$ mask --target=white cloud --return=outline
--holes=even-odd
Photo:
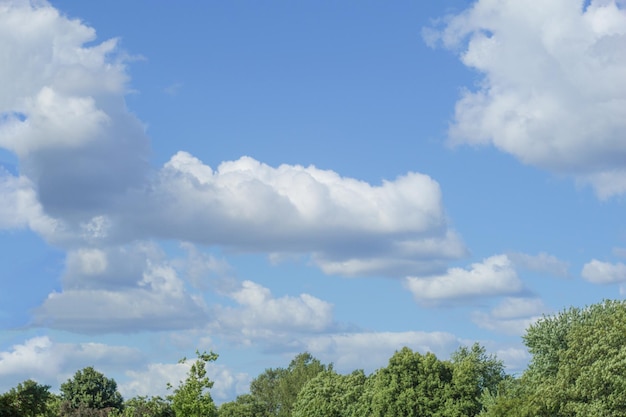
[[[224,245],[242,250],[270,252],[276,260],[282,253],[311,254],[314,263],[328,273],[347,275],[366,274],[400,275],[441,269],[442,261],[466,255],[466,250],[458,235],[448,228],[438,184],[426,175],[411,173],[376,186],[311,166],[285,165],[273,168],[248,157],[222,163],[216,171],[188,153],[179,152],[163,167],[149,194],[135,193],[125,201],[129,204],[112,219],[117,226],[112,238],[127,239],[138,236],[160,236],[209,245]]]
[[[239,287],[231,291],[228,296],[237,303],[239,307],[218,307],[216,312],[217,320],[212,326],[214,331],[219,331],[237,342],[247,344],[256,341],[262,341],[274,343],[285,338],[287,334],[296,333],[289,338],[297,338],[299,334],[316,333],[330,330],[333,325],[333,305],[308,294],[301,294],[297,297],[285,296],[277,298],[273,297],[269,289],[251,281],[243,281]]]
[[[31,181],[27,178],[22,176],[16,177],[9,174],[0,166],[0,195],[3,201],[0,205],[0,229],[22,228],[27,227],[45,236],[50,236],[54,233],[60,232],[58,223],[56,221],[45,214],[37,198],[36,192]]]
[[[620,262],[614,264],[594,259],[584,265],[581,274],[584,279],[590,282],[598,284],[606,284],[626,282],[626,265]]]
[[[578,181],[593,184],[601,198],[626,191],[626,174],[622,162],[626,154],[626,146],[623,139],[626,132],[626,52],[626,10],[615,1],[593,0],[584,10],[581,2],[567,0],[518,2],[514,0],[499,1],[479,0],[463,13],[448,18],[441,32],[428,31],[431,43],[436,37],[448,48],[459,50],[461,61],[467,66],[479,71],[483,78],[475,91],[465,91],[456,106],[455,117],[449,132],[451,144],[492,144],[502,151],[512,154],[525,163],[535,165],[557,173],[574,175]]]
[[[454,268],[449,269],[445,274],[426,278],[416,277],[408,277],[405,281],[407,288],[411,291],[418,302],[426,304],[435,303],[446,300],[513,294],[520,292],[523,287],[511,262],[506,255],[498,255],[485,259],[480,263],[473,263],[470,269]]]
[[[13,345],[9,350],[0,352],[0,391],[4,392],[14,386],[21,381],[31,378],[39,382],[57,387],[71,376],[78,370],[87,366],[93,366],[100,369],[110,370],[126,368],[141,363],[142,357],[138,350],[123,346],[113,346],[97,343],[58,343],[46,336],[30,338],[21,344]]]
[[[0,147],[13,151],[19,158],[20,176],[20,187],[29,190],[32,210],[40,209],[57,227],[43,236],[57,246],[74,248],[88,246],[100,249],[105,245],[162,238],[229,247],[238,250],[310,257],[313,263],[329,274],[401,276],[440,272],[447,261],[467,254],[460,237],[448,226],[439,184],[427,175],[412,172],[374,185],[311,166],[287,165],[272,167],[248,157],[221,163],[215,170],[187,152],[178,152],[159,170],[148,166],[149,146],[143,125],[127,110],[124,99],[128,81],[123,54],[114,39],[95,44],[95,31],[83,23],[61,15],[47,3],[9,2],[0,7],[0,55],[13,57],[0,65],[0,79],[7,80],[0,88]],[[10,221],[34,227],[26,218]]]
[[[421,353],[432,352],[436,354],[441,358],[447,358],[461,343],[454,335],[444,332],[429,332],[407,331],[405,332],[362,332],[321,335],[304,339],[298,347],[311,353],[323,361],[332,362],[341,371],[349,372],[355,369],[363,369],[370,372],[380,367],[386,366],[387,362],[394,352],[406,346]]]
[[[507,254],[509,258],[517,268],[522,268],[533,271],[548,274],[557,277],[566,277],[569,275],[568,270],[569,264],[561,260],[552,255],[543,252],[536,255],[532,255],[516,252]]]
[[[480,327],[501,333],[516,335],[522,335],[531,324],[535,322],[549,311],[541,299],[537,298],[507,297],[499,304],[488,313],[478,311],[473,313],[472,320]]]
[[[0,87],[0,146],[17,154],[19,158],[20,174],[31,180],[46,214],[72,224],[91,219],[96,214],[94,210],[106,210],[121,194],[145,181],[149,146],[142,125],[126,108],[124,101],[127,78],[123,57],[119,53],[116,40],[110,40],[91,46],[85,44],[95,41],[95,31],[79,21],[66,18],[45,2],[2,2],[0,9],[0,55],[12,57],[0,63],[0,79],[5,80]],[[58,242],[63,241],[66,236],[45,236]]]
[[[73,250],[68,253],[63,279],[64,289],[60,292],[52,292],[34,312],[33,325],[86,333],[117,332],[130,332],[142,330],[156,330],[189,328],[208,320],[208,311],[201,296],[188,292],[183,280],[155,246],[147,243],[138,243],[131,246],[102,249],[88,248]]]

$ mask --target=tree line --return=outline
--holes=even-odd
[[[268,368],[251,382],[250,392],[217,407],[209,392],[214,383],[206,375],[206,365],[218,358],[216,353],[197,352],[186,378],[175,387],[171,385],[168,397],[135,397],[124,401],[115,382],[91,367],[77,371],[73,378],[62,384],[58,395],[50,392],[50,387],[28,379],[0,396],[0,417],[89,417],[360,417],[364,416],[379,417],[521,417],[626,416],[626,301],[606,301],[583,308],[571,308],[551,316],[545,316],[527,329],[523,339],[532,357],[526,370],[519,376],[506,374],[501,361],[478,344],[459,348],[445,361],[430,353],[422,354],[405,347],[393,354],[386,365],[367,376],[361,369],[345,375],[336,372],[332,364],[324,364],[308,353],[299,354],[284,368]]]

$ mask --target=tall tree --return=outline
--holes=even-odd
[[[178,387],[173,390],[173,394],[168,397],[172,403],[172,407],[177,417],[213,417],[217,416],[217,409],[210,394],[209,389],[215,384],[207,377],[206,365],[218,359],[218,355],[212,352],[209,353],[196,351],[197,359],[191,366],[189,370],[185,381],[181,381]],[[185,363],[187,358],[183,358],[178,363]],[[168,389],[173,387],[168,384]]]
[[[530,365],[519,380],[500,389],[496,396],[489,398],[485,416],[552,416],[557,417],[626,416],[626,320],[626,301],[605,301],[585,308],[570,308],[555,315],[544,317],[528,328],[524,340],[532,356]]]
[[[451,357],[452,369],[452,386],[450,391],[450,397],[446,405],[446,415],[473,416],[478,415],[482,408],[483,392],[496,392],[500,383],[505,376],[503,363],[493,355],[488,355],[484,347],[476,343],[471,347],[461,346]]]
[[[327,366],[323,364],[309,353],[305,352],[297,355],[290,363],[287,368],[266,369],[261,375],[252,381],[251,386],[251,394],[256,402],[261,406],[262,412],[261,416],[266,417],[290,417],[298,395],[303,386],[321,372],[328,370]]]
[[[373,417],[421,417],[440,416],[450,393],[453,372],[450,363],[439,361],[434,354],[430,353],[423,355],[405,347],[390,358],[388,366],[379,370],[370,377],[371,382],[367,386],[357,414],[367,414]]]
[[[60,388],[62,399],[66,404],[65,409],[76,410],[83,408],[96,410],[107,409],[114,409],[121,410],[123,407],[123,399],[117,388],[117,384],[114,379],[109,379],[92,367],[87,367],[82,370],[77,371],[73,378],[62,384]]]

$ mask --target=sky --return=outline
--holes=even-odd
[[[295,355],[306,351],[341,372],[374,371],[402,346],[445,359],[460,346],[479,342],[504,362],[509,373],[520,374],[530,359],[521,339],[526,327],[542,316],[626,295],[626,3],[622,0],[539,0],[341,1],[158,1],[0,0],[0,393],[29,378],[57,388],[78,370],[91,365],[116,381],[123,396],[167,395],[166,384],[180,381],[189,367],[177,361],[204,349],[220,355],[209,368],[218,405],[248,391],[250,381],[269,367],[286,367]]]

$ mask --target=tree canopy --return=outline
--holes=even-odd
[[[84,408],[97,410],[106,409],[116,409],[121,410],[123,406],[123,399],[117,388],[117,384],[115,380],[106,377],[92,367],[87,367],[76,372],[73,378],[62,384],[60,388],[61,392],[61,397],[69,409],[79,409]]]
[[[626,301],[606,301],[583,308],[571,308],[551,316],[545,316],[529,326],[523,338],[532,359],[521,376],[506,375],[501,361],[479,344],[460,347],[445,361],[430,353],[420,353],[405,347],[395,352],[386,365],[367,376],[361,369],[345,375],[337,373],[332,364],[324,364],[307,352],[296,355],[286,368],[269,368],[252,380],[249,392],[217,408],[210,393],[213,383],[207,375],[207,365],[218,358],[216,353],[196,352],[197,358],[190,366],[185,380],[179,383],[168,397],[135,397],[124,402],[115,382],[91,367],[80,370],[60,387],[61,395],[50,394],[49,387],[28,379],[0,396],[0,417],[201,417],[474,417],[567,417],[626,416]]]

